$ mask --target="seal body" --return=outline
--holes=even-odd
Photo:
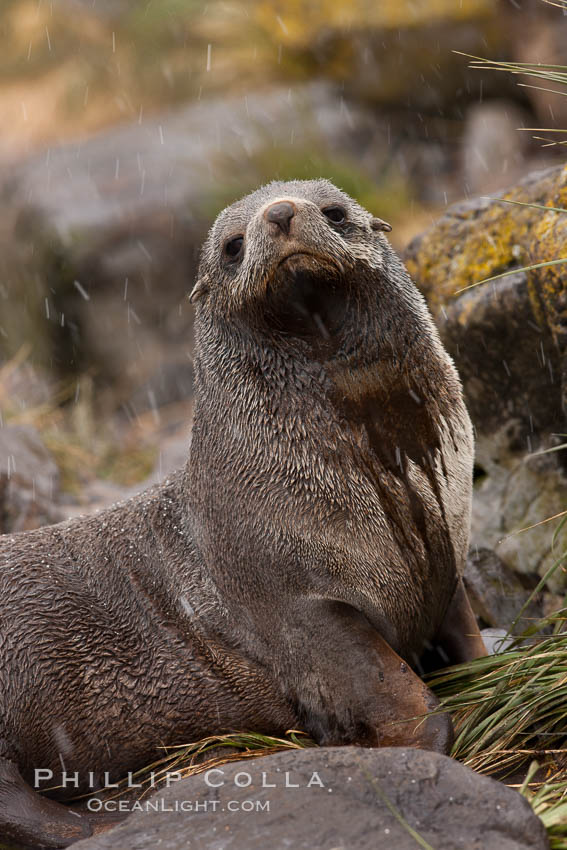
[[[0,540],[0,833],[58,847],[80,836],[64,806],[42,799],[35,809],[28,792],[38,769],[77,771],[78,780],[58,795],[76,793],[105,771],[126,773],[155,758],[157,745],[182,743],[216,732],[251,730],[279,733],[300,725],[322,744],[410,744],[444,750],[450,745],[450,722],[441,714],[414,721],[437,704],[412,668],[426,647],[437,641],[455,662],[484,651],[460,580],[468,542],[473,452],[472,431],[454,365],[443,348],[423,300],[382,233],[387,227],[326,180],[270,184],[222,212],[204,245],[196,288],[195,415],[188,465],[161,486],[98,514]],[[3,782],[26,796],[26,819],[1,791]]]
[[[272,603],[289,592],[339,601],[360,610],[396,651],[411,659],[436,634],[460,576],[467,550],[472,483],[473,435],[455,367],[441,343],[423,299],[371,216],[324,181],[270,185],[222,213],[205,247],[197,293],[208,291],[197,312],[196,409],[189,484],[192,504],[199,502],[212,521],[200,524],[195,540],[211,565],[225,598],[248,608],[266,598],[268,632],[273,635],[278,614]],[[218,285],[217,253],[240,226],[249,246],[236,269]],[[270,234],[265,211],[279,204],[278,195],[294,207],[289,233]],[[335,225],[322,211],[344,209],[344,221]],[[241,524],[236,536],[231,523],[236,514]],[[235,572],[232,563],[255,565]]]

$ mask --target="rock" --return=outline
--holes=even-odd
[[[36,429],[29,425],[10,425],[0,428],[0,532],[15,532],[27,530],[58,521],[62,517],[54,502],[59,488],[59,470]]]
[[[526,800],[517,792],[489,778],[481,776],[444,755],[412,749],[388,748],[371,750],[349,747],[302,750],[282,753],[256,760],[225,764],[209,775],[210,788],[203,774],[175,783],[168,789],[147,800],[160,810],[133,814],[113,831],[76,843],[77,850],[151,850],[158,846],[162,850],[256,850],[293,848],[297,850],[373,850],[378,847],[415,850],[417,843],[410,831],[414,830],[436,850],[543,850],[549,846],[545,830]],[[185,805],[187,810],[174,810]]]
[[[357,0],[345,6],[325,0],[317,4],[300,5],[286,4],[280,11],[281,27],[275,27],[273,17],[261,3],[251,9],[267,39],[283,44],[284,56],[293,59],[297,73],[304,69],[312,72],[313,64],[326,77],[339,81],[354,98],[381,106],[393,104],[418,110],[443,112],[455,108],[455,99],[461,102],[478,98],[480,79],[468,70],[466,60],[451,51],[477,55],[503,53],[507,42],[506,33],[500,25],[497,4],[488,0],[463,0],[457,4],[451,0],[430,0],[426,3],[402,3],[392,0],[371,4]],[[508,80],[495,80],[495,75],[483,74],[484,91],[509,85]],[[450,43],[452,51],[445,48]]]
[[[526,452],[512,452],[504,440],[494,441],[491,458],[487,457],[491,441],[486,438],[479,442],[479,456],[485,458],[483,468],[486,472],[474,486],[471,537],[472,545],[491,547],[507,566],[528,576],[536,573],[542,577],[556,565],[556,572],[548,578],[547,589],[558,594],[566,587],[565,573],[558,561],[567,538],[562,532],[554,546],[553,532],[558,523],[542,522],[565,511],[567,483],[564,467],[556,454],[533,456]],[[508,621],[498,625],[509,625]]]
[[[459,203],[449,208],[430,229],[412,241],[405,252],[406,264],[426,296],[433,311],[438,317],[442,310],[461,300],[454,296],[464,288],[492,275],[527,264],[542,235],[536,228],[543,226],[543,233],[547,235],[541,250],[548,254],[548,259],[556,258],[562,247],[562,233],[549,232],[549,221],[564,220],[564,215],[518,204],[538,204],[550,207],[562,207],[567,199],[567,166],[556,166],[529,174],[520,183],[494,196],[504,199],[504,203],[483,198]],[[551,273],[548,268],[530,273],[528,298],[533,315],[532,320],[541,331],[546,323],[534,291]],[[485,287],[470,291],[469,293],[486,291]]]
[[[493,632],[498,632],[500,627],[509,627],[532,594],[533,587],[526,586],[526,582],[500,559],[492,549],[475,547],[470,550],[465,567],[464,580],[468,595],[475,613],[480,619],[483,625],[491,627]],[[513,633],[523,632],[529,624],[528,620],[538,619],[544,616],[543,605],[543,598],[540,594],[534,598],[526,608]],[[490,630],[484,629],[483,636]]]
[[[476,433],[476,481],[473,501],[472,545],[493,549],[506,566],[523,573],[544,575],[552,568],[567,538],[564,532],[552,546],[553,525],[540,522],[563,511],[567,499],[566,452],[540,453],[561,443],[565,427],[567,340],[567,292],[565,267],[558,266],[517,273],[462,292],[473,283],[514,268],[567,256],[567,215],[528,206],[477,199],[453,206],[431,229],[411,243],[405,256],[408,268],[431,305],[444,343],[457,364]],[[511,189],[498,195],[514,202],[560,208],[567,206],[567,167],[554,167],[528,176]],[[548,590],[558,592],[565,587],[565,572],[558,569],[548,582]]]
[[[482,629],[481,634],[486,648],[489,655],[492,655],[504,652],[509,648],[513,641],[513,638],[508,635],[508,631],[503,628],[489,628],[487,629]]]
[[[493,191],[499,188],[503,180],[521,179],[525,156],[529,145],[529,136],[525,133],[519,132],[518,127],[527,126],[527,114],[511,101],[490,100],[471,105],[467,110],[463,134],[463,174],[467,194]]]
[[[201,242],[215,214],[229,201],[266,179],[275,177],[274,155],[285,150],[294,172],[304,164],[305,150],[353,152],[354,156],[386,149],[388,131],[368,109],[348,106],[332,85],[314,84],[195,102],[173,112],[103,132],[86,140],[60,146],[15,165],[0,184],[4,212],[0,225],[0,241],[5,247],[0,258],[2,316],[0,320],[0,355],[10,356],[27,340],[37,361],[50,362],[60,372],[92,370],[99,387],[111,388],[118,401],[140,403],[140,387],[147,383],[156,395],[163,385],[166,401],[178,401],[191,392],[192,309],[186,298],[192,287]],[[267,150],[270,157],[269,170],[262,162]],[[159,362],[163,376],[153,375]]]
[[[499,441],[515,451],[530,450],[537,448],[535,435],[560,431],[563,418],[561,407],[560,357],[549,330],[538,323],[531,300],[528,275],[522,271],[494,282],[474,288],[454,297],[452,293],[438,306],[437,320],[445,344],[457,363],[465,389],[468,404],[480,441],[489,434],[487,445],[476,449],[480,466],[486,466],[494,454],[494,433],[503,428]],[[466,215],[475,202],[459,208],[460,214]],[[484,230],[484,223],[480,217],[472,229]],[[461,244],[464,251],[468,249],[466,237]],[[501,237],[495,234],[494,238],[501,244]],[[451,247],[457,256],[460,249]]]

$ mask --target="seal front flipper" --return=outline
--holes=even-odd
[[[290,666],[297,678],[293,688],[296,695],[296,710],[302,726],[322,745],[356,744],[370,747],[391,746],[411,746],[445,753],[450,751],[453,740],[452,724],[448,714],[430,714],[439,706],[435,696],[411,668],[389,645],[361,612],[350,606],[339,602],[310,600],[297,615],[301,619],[287,634],[302,636],[302,645],[293,646],[294,656]]]
[[[467,662],[476,658],[486,656],[487,652],[466,592],[462,579],[459,578],[455,592],[450,602],[443,621],[432,643],[439,645],[447,656],[449,664],[457,664]]]
[[[20,846],[38,848],[62,848],[91,835],[92,830],[87,819],[69,810],[66,806],[41,796],[25,783],[16,765],[9,760],[0,758],[0,841],[5,840],[15,842]]]

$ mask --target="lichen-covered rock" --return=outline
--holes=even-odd
[[[549,207],[562,207],[567,205],[567,167],[556,166],[528,175],[522,182],[494,196],[505,199],[505,204],[483,198],[455,204],[429,230],[412,241],[406,252],[405,260],[409,270],[428,299],[431,308],[436,312],[453,301],[460,290],[490,276],[528,263],[537,247],[539,256],[546,254],[548,260],[561,256],[560,251],[566,247],[559,234],[541,225],[547,215],[565,219],[565,214],[549,212],[523,204],[537,204]],[[532,273],[530,280],[537,281],[548,274],[548,270]],[[545,245],[537,246],[543,233]],[[537,313],[537,303],[532,305]]]
[[[290,2],[280,5],[276,21],[272,4],[261,2],[251,4],[250,13],[254,21],[262,30],[267,42],[283,44],[286,68],[293,62],[295,74],[312,73],[314,65],[323,76],[340,81],[354,97],[380,105],[397,104],[416,108],[451,107],[457,97],[460,102],[476,99],[480,78],[467,70],[467,61],[453,51],[478,55],[482,52],[506,54],[507,32],[502,25],[502,12],[492,0],[430,0],[412,3],[395,0],[355,0],[346,4],[325,0],[319,3]],[[494,79],[498,75],[483,74],[485,93],[496,86],[505,87],[508,81]]]
[[[531,300],[540,323],[548,327],[560,355],[560,361],[563,401],[564,408],[567,409],[567,263],[534,271],[529,279]],[[567,258],[567,214],[551,211],[543,213],[534,223],[530,259],[534,264],[546,262],[551,259]],[[561,173],[561,177],[557,182],[556,190],[549,200],[550,204],[557,208],[567,209],[567,167]]]
[[[567,167],[556,167],[532,174],[513,188],[498,195],[514,204],[481,199],[455,205],[427,232],[412,242],[405,257],[410,272],[425,295],[436,318],[442,339],[458,366],[476,432],[477,479],[473,503],[472,545],[493,548],[506,565],[522,572],[543,575],[554,565],[563,547],[564,536],[553,544],[552,534],[557,523],[538,523],[563,511],[567,502],[567,452],[537,454],[561,443],[565,427],[567,340],[567,264],[522,271],[470,289],[465,289],[483,279],[515,268],[567,257],[567,213],[555,211],[567,207]],[[565,571],[558,569],[548,583],[553,592],[565,586]]]

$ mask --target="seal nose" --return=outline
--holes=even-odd
[[[267,221],[276,225],[282,233],[289,236],[290,228],[291,219],[295,216],[296,209],[293,203],[286,201],[279,201],[268,207],[264,214]]]

